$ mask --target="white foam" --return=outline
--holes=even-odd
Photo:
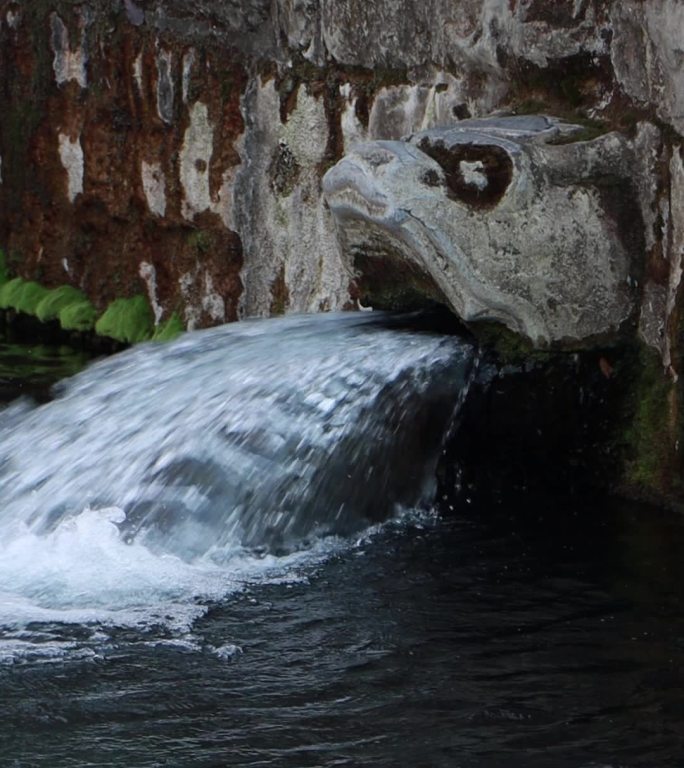
[[[65,659],[94,660],[111,648],[111,629],[128,628],[152,637],[147,643],[165,645],[188,651],[203,651],[203,643],[189,635],[196,621],[214,604],[250,586],[261,584],[292,584],[307,580],[306,571],[345,545],[339,538],[318,542],[309,550],[278,557],[273,555],[257,556],[241,550],[230,553],[213,550],[192,564],[166,553],[155,553],[139,542],[125,543],[116,525],[123,517],[121,509],[86,509],[79,515],[63,520],[54,531],[40,536],[28,529],[0,545],[0,664],[53,662]],[[208,650],[224,660],[241,652],[238,646],[228,643]],[[70,637],[70,626],[91,628],[86,639],[74,640]]]

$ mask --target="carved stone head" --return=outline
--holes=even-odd
[[[641,218],[630,187],[633,150],[626,138],[611,132],[591,141],[575,141],[581,129],[544,116],[467,119],[454,128],[423,131],[403,141],[376,141],[358,145],[326,174],[322,184],[346,252],[353,258],[363,289],[380,305],[410,305],[412,298],[422,297],[448,304],[464,321],[497,320],[540,345],[564,341],[570,342],[615,332],[630,314],[633,304],[630,264],[643,243]]]

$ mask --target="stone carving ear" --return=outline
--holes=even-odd
[[[509,155],[503,148],[495,145],[469,144],[458,144],[448,147],[441,141],[431,141],[427,138],[423,138],[418,145],[421,150],[439,164],[444,171],[448,197],[478,208],[491,208],[497,205],[505,193],[512,180],[513,164]]]

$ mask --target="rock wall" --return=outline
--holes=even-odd
[[[684,249],[684,42],[684,7],[679,0],[238,0],[0,0],[0,242],[10,272],[51,287],[67,283],[82,289],[101,311],[115,298],[146,294],[158,323],[176,311],[190,328],[246,316],[355,306],[358,298],[354,267],[342,253],[321,190],[321,177],[358,139],[392,139],[490,113],[548,113],[583,122],[589,135],[616,129],[644,147],[635,164],[633,183],[641,188],[644,249],[635,287],[638,303],[632,330],[653,353],[644,352],[659,377],[661,403],[649,404],[663,416],[648,445],[666,445],[646,484],[663,486],[682,476],[679,455],[682,303],[680,287]]]

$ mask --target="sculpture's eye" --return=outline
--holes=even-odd
[[[475,207],[490,208],[498,204],[512,181],[513,165],[509,155],[504,149],[496,145],[458,144],[448,148],[440,141],[432,143],[425,137],[418,145],[420,149],[438,163],[444,172],[448,195],[452,199],[464,202]],[[434,186],[434,179],[428,179],[429,170],[424,181]]]
[[[428,169],[423,175],[421,181],[428,186],[436,187],[441,185],[441,179],[438,173],[432,169]]]

